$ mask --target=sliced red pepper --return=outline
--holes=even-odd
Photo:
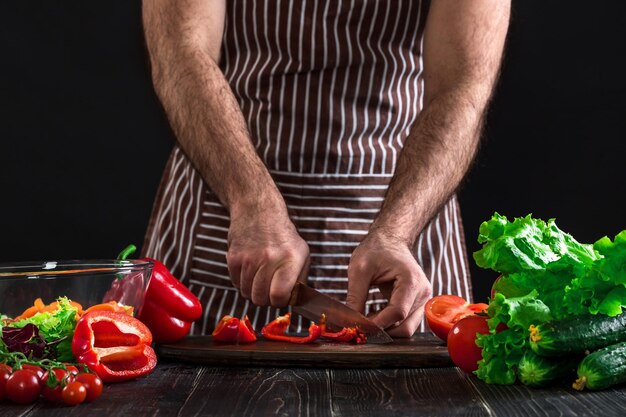
[[[257,340],[256,334],[247,315],[241,320],[238,319],[229,315],[225,315],[218,324],[212,334],[214,340],[221,342],[239,342],[244,343],[253,342]]]
[[[79,362],[85,364],[105,382],[117,382],[136,378],[148,374],[155,368],[157,360],[156,355],[151,346],[152,340],[152,335],[148,327],[137,319],[124,313],[108,311],[92,311],[84,315],[77,323],[72,341],[72,352]]]
[[[303,337],[291,336],[286,335],[286,332],[291,322],[291,313],[286,313],[285,315],[277,317],[276,319],[264,326],[261,332],[265,338],[273,340],[286,341],[292,343],[298,343],[303,344],[312,342],[319,338],[321,334],[321,327],[312,322],[309,328],[309,334]]]
[[[239,319],[236,318],[229,315],[225,315],[220,321],[216,327],[212,334],[214,340],[222,342],[236,342],[239,329]]]
[[[247,315],[241,320],[240,320],[237,338],[238,342],[244,343],[253,342],[257,340],[256,333]]]
[[[353,341],[358,344],[362,344],[366,343],[366,337],[363,332],[359,331],[357,327],[345,327],[337,332],[331,332],[327,331],[326,324],[326,317],[323,313],[320,320],[321,336],[323,338],[329,339],[338,342],[349,342]]]

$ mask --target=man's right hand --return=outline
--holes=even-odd
[[[299,234],[287,215],[277,215],[276,211],[258,209],[231,218],[231,223],[228,236],[229,246],[226,260],[233,285],[240,290],[242,296],[257,305],[271,305],[275,307],[283,307],[287,305],[293,288],[297,280],[306,280],[309,266],[309,247]]]

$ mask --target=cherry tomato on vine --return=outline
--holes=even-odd
[[[6,384],[8,380],[11,375],[11,367],[3,364],[0,364],[0,401],[4,400],[6,397]]]
[[[27,370],[34,372],[41,381],[45,372],[44,369],[38,366],[29,364],[22,364],[20,369]]]
[[[471,373],[478,369],[478,361],[482,359],[482,349],[475,344],[477,333],[484,334],[489,333],[488,318],[484,316],[474,315],[465,317],[457,321],[452,328],[448,336],[448,352],[454,364],[467,373]],[[500,323],[495,330],[499,332],[508,328],[504,323]]]
[[[77,405],[81,403],[85,400],[87,393],[85,386],[80,382],[74,381],[66,385],[62,390],[62,400],[64,404],[71,405]]]
[[[74,375],[78,375],[79,373],[79,371],[77,367],[73,365],[68,363],[64,363],[68,371]]]
[[[50,387],[48,383],[49,375],[50,375],[47,370],[42,379],[42,394],[47,400],[60,403],[62,400],[62,393],[63,387],[74,380],[74,375],[66,370],[59,368],[54,368],[53,370],[57,380],[58,384],[54,387]]]
[[[82,373],[76,376],[76,381],[80,382],[84,385],[87,392],[85,402],[89,402],[93,401],[99,397],[102,393],[103,389],[103,385],[102,381],[96,374],[86,373]]]
[[[41,390],[40,380],[34,372],[26,369],[14,371],[6,382],[6,395],[8,399],[19,404],[29,404],[34,402],[39,397]]]
[[[432,332],[443,341],[447,341],[448,335],[454,324],[464,317],[474,315],[487,309],[488,305],[484,303],[478,303],[474,304],[467,302],[464,298],[454,295],[441,295],[434,297],[427,301],[424,312],[427,322]]]

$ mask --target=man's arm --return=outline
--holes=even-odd
[[[510,0],[432,0],[424,35],[424,74],[425,84],[424,107],[406,141],[381,210],[371,227],[368,235],[353,253],[348,271],[349,280],[348,305],[362,312],[369,287],[380,284],[393,284],[389,305],[373,319],[394,336],[411,336],[415,331],[423,318],[423,305],[431,295],[432,288],[410,250],[420,232],[455,191],[468,169],[477,149],[484,116],[499,70],[510,15]]]
[[[180,145],[211,189],[230,212],[228,266],[233,284],[241,290],[242,295],[259,305],[271,304],[280,307],[287,303],[296,278],[307,273],[308,263],[308,246],[301,238],[289,218],[284,201],[265,166],[254,149],[240,108],[218,64],[224,27],[225,0],[143,0],[143,18],[146,42],[151,60],[153,83]]]

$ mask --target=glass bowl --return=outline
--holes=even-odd
[[[152,272],[153,262],[142,260],[69,260],[63,261],[29,262],[7,264],[0,262],[0,314],[15,318],[33,305],[35,299],[41,298],[44,304],[48,304],[63,296],[81,304],[84,310],[93,305],[114,300],[124,305],[133,307],[136,315],[140,310],[146,288]]]

